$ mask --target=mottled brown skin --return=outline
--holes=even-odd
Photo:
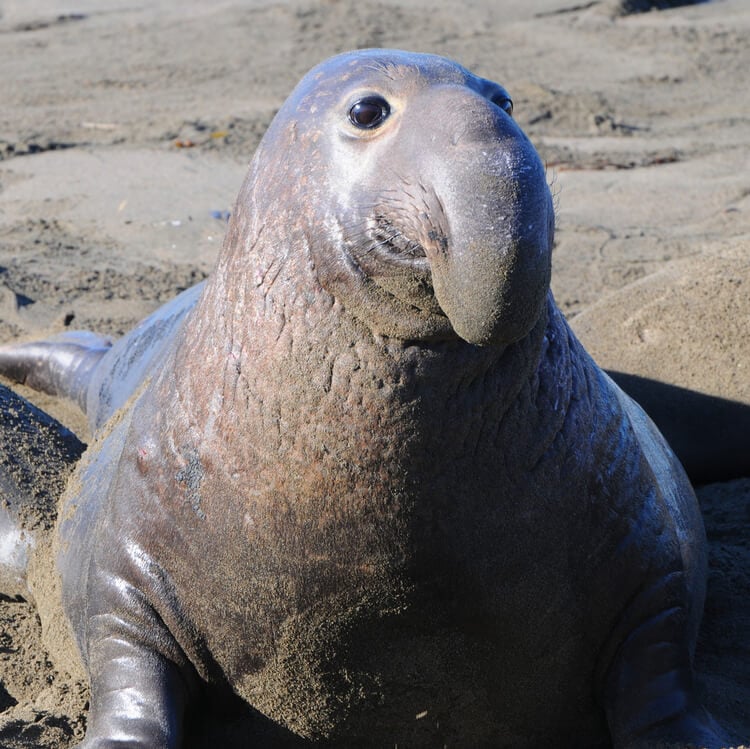
[[[721,746],[720,736],[692,693],[691,662],[705,587],[705,540],[697,504],[681,467],[646,417],[590,360],[564,322],[548,290],[554,215],[543,168],[532,146],[511,118],[505,90],[442,58],[371,49],[334,58],[310,72],[278,113],[250,166],[216,270],[196,302],[188,295],[160,314],[166,332],[139,349],[150,323],[103,356],[87,406],[118,387],[114,372],[135,366],[147,382],[89,452],[79,476],[82,492],[69,495],[60,524],[63,595],[92,683],[91,715],[84,747],[180,746],[185,708],[206,689],[231,688],[278,727],[311,743],[346,746],[639,747],[669,742]],[[348,117],[355,103],[377,94],[391,109],[372,129],[358,128]]]

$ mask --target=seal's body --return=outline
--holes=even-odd
[[[557,310],[548,289],[554,215],[543,166],[511,116],[506,91],[440,57],[374,50],[339,56],[311,71],[278,114],[251,165],[215,272],[202,290],[189,292],[109,350],[64,343],[2,355],[17,369],[44,361],[51,372],[64,350],[70,376],[63,389],[85,403],[96,427],[121,405],[90,448],[60,515],[62,595],[93,685],[86,745],[179,746],[185,706],[206,686],[230,687],[272,722],[314,743],[366,746],[650,746],[662,741],[720,746],[710,719],[692,697],[691,662],[704,597],[705,540],[697,503],[680,465],[648,419],[589,359]]]

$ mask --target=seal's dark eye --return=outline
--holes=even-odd
[[[358,100],[349,111],[349,118],[352,124],[361,129],[374,129],[383,123],[390,113],[390,107],[387,101],[383,97],[376,95],[371,95]]]
[[[492,98],[492,102],[504,111],[507,115],[512,116],[513,110],[513,103],[511,99],[505,96],[498,96]]]

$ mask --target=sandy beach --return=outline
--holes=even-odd
[[[190,0],[135,4],[121,0],[0,0],[0,343],[74,329],[91,329],[117,338],[166,300],[209,275],[249,160],[273,115],[305,71],[331,54],[359,47],[389,47],[442,54],[503,85],[514,99],[514,115],[545,161],[558,212],[552,283],[555,299],[595,358],[603,367],[657,380],[748,408],[750,402],[750,7],[745,0],[718,0],[699,4],[558,0],[404,0],[400,2],[224,0],[211,4]],[[738,745],[750,743],[750,474],[697,486],[710,544],[709,589],[696,663],[701,699]],[[68,748],[83,738],[88,695],[85,683],[71,679],[43,650],[40,621],[31,602],[0,599],[0,747]],[[87,441],[86,420],[70,405],[17,388]],[[194,739],[191,746],[220,745],[213,736]],[[633,12],[644,5],[675,6]]]

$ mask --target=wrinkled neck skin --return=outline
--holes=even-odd
[[[482,402],[481,418],[469,419],[457,412],[455,422],[472,424],[478,441],[482,428],[498,424],[502,414],[537,368],[545,325],[553,215],[541,164],[523,135],[513,130],[514,158],[527,159],[528,192],[532,212],[550,226],[528,228],[542,237],[540,246],[527,247],[525,266],[511,286],[527,293],[510,299],[519,314],[508,314],[509,341],[479,347],[461,340],[435,298],[429,266],[442,261],[441,239],[418,236],[429,226],[413,230],[427,248],[425,262],[379,262],[370,250],[357,247],[357,238],[384,209],[398,220],[398,208],[367,204],[367,196],[339,187],[348,175],[331,176],[330,162],[348,162],[317,146],[321,134],[312,129],[299,133],[297,121],[273,125],[257,151],[238,199],[218,265],[185,332],[176,362],[178,403],[191,434],[178,437],[187,444],[234,434],[239,421],[246,418],[256,432],[262,423],[262,442],[251,449],[278,456],[285,426],[292,436],[296,424],[317,423],[330,429],[341,414],[329,407],[338,397],[341,408],[351,414],[358,406],[382,410],[374,423],[350,415],[353,425],[377,428],[390,419],[398,433],[398,420],[407,417],[403,429],[436,428],[435,409],[445,408],[458,392]],[[433,210],[431,235],[449,231],[449,217],[440,214],[441,202],[418,176],[402,191]],[[523,212],[513,220],[526,224],[533,220]],[[416,214],[418,206],[406,205],[401,213]],[[449,429],[451,417],[446,412],[443,422]]]
[[[474,432],[463,439],[486,440],[486,427],[495,432],[506,409],[536,374],[548,315],[546,308],[528,336],[507,346],[475,346],[458,339],[443,316],[426,325],[433,340],[403,340],[375,333],[319,283],[312,239],[321,229],[287,213],[281,204],[243,215],[230,229],[225,246],[234,250],[222,258],[188,326],[176,356],[175,427],[184,433],[174,436],[174,445],[237,441],[259,459],[275,460],[294,449],[297,430],[313,423],[317,431],[336,430],[336,419],[349,419],[361,428],[364,439],[371,429],[390,429],[388,439],[409,439],[406,434],[432,430],[470,423]],[[264,198],[253,194],[252,174],[238,200],[247,205]],[[466,419],[462,408],[477,407],[480,418]],[[237,445],[225,444],[225,460],[233,460]],[[273,223],[260,222],[258,214],[273,216]],[[243,431],[242,422],[250,424],[250,432]],[[387,327],[389,321],[378,319],[378,324]],[[442,432],[447,441],[454,436]]]

